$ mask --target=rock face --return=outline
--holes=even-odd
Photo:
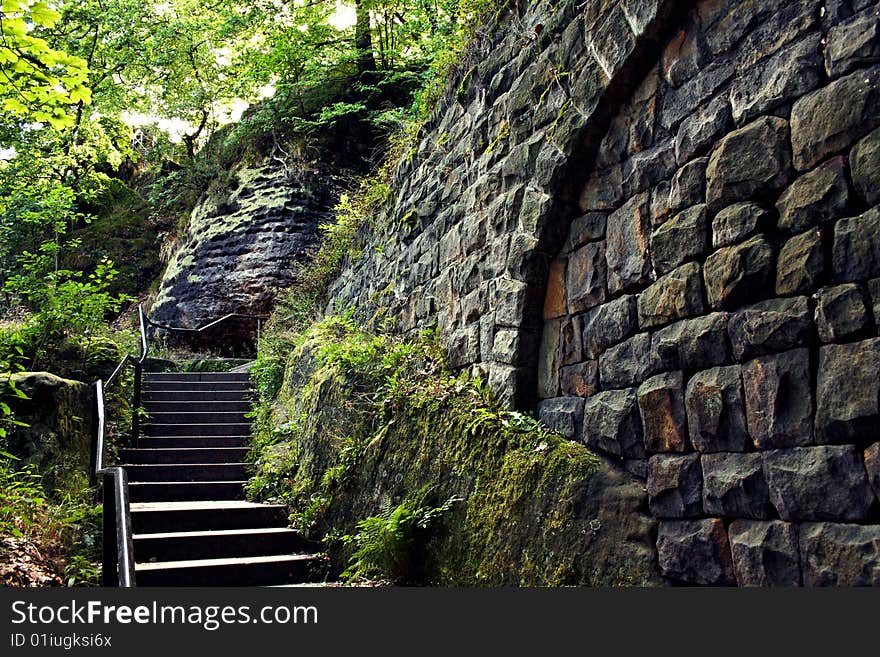
[[[226,189],[208,191],[192,213],[186,236],[168,264],[155,302],[150,310],[151,319],[172,326],[195,327],[229,313],[265,314],[270,309],[277,291],[291,285],[294,261],[305,259],[307,249],[316,241],[318,224],[326,220],[335,203],[336,193],[333,178],[304,170],[290,180],[283,168],[276,166],[264,165],[252,168],[243,166],[233,171]]]
[[[94,388],[88,384],[61,378],[46,372],[23,372],[11,375],[15,384],[29,399],[9,399],[15,419],[28,425],[12,427],[8,437],[8,451],[20,459],[21,464],[33,464],[41,474],[48,490],[61,494],[87,486],[91,463],[91,439],[94,399]]]

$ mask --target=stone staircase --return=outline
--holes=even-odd
[[[226,372],[143,374],[143,404],[150,418],[136,448],[121,450],[121,462],[128,473],[137,586],[225,586],[292,585],[322,581],[326,573],[326,559],[315,551],[315,546],[294,530],[287,528],[287,511],[282,505],[258,504],[245,501],[246,461],[251,425],[245,415],[251,408],[248,374]]]

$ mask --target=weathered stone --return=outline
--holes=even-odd
[[[874,208],[857,217],[844,219],[836,223],[832,259],[834,279],[838,281],[855,281],[880,276],[880,208]]]
[[[732,245],[759,231],[768,223],[769,215],[768,211],[759,205],[752,203],[738,203],[721,210],[714,218],[712,224],[712,248],[716,248]]]
[[[864,451],[863,455],[869,482],[876,498],[880,499],[880,441],[870,446]]]
[[[659,562],[662,574],[670,579],[690,584],[713,585],[736,585],[736,580],[729,545],[723,522],[719,519],[708,519],[704,520],[674,521],[660,521],[657,542]]]
[[[538,371],[538,397],[542,399],[557,397],[559,393],[559,373],[560,339],[563,318],[558,318],[545,323],[539,352]]]
[[[676,158],[680,164],[688,161],[695,155],[705,152],[723,135],[729,130],[732,124],[731,112],[727,93],[720,95],[701,109],[686,118],[679,127],[676,139]]]
[[[637,303],[640,328],[644,329],[657,327],[681,319],[704,313],[702,277],[700,266],[696,263],[688,263],[660,278],[639,295]]]
[[[688,260],[703,255],[708,249],[708,219],[705,205],[697,205],[686,210],[665,223],[653,233],[651,240],[651,253],[655,270],[659,274],[664,274],[671,271],[679,265]]]
[[[645,482],[647,478],[647,469],[648,459],[627,459],[623,460],[623,470]]]
[[[678,88],[669,90],[663,95],[660,116],[660,125],[667,130],[671,129],[683,119],[691,115],[693,109],[712,97],[730,80],[734,73],[733,68],[729,61],[722,61],[706,67],[696,76]]]
[[[821,80],[821,58],[819,54],[819,43],[821,35],[815,34],[781,51],[747,71],[733,84],[730,95],[733,118],[738,124],[768,112],[816,88]]]
[[[651,192],[651,218],[652,226],[656,227],[661,225],[672,215],[673,211],[669,205],[669,194],[671,186],[670,181],[661,181]]]
[[[651,336],[646,332],[635,336],[606,351],[599,357],[599,378],[602,389],[620,388],[638,385],[657,371],[657,364],[653,356],[651,348]]]
[[[689,162],[676,173],[671,182],[668,204],[671,210],[675,211],[705,203],[705,175],[708,162],[708,158],[704,157]]]
[[[749,432],[758,449],[803,446],[813,444],[813,403],[810,372],[810,357],[808,349],[798,349],[775,355],[762,356],[743,365],[742,374]]]
[[[584,315],[582,319],[583,329],[582,337],[584,354],[590,358],[596,358],[609,347],[619,343],[631,336],[638,329],[636,296],[628,295],[593,309]]]
[[[584,440],[589,447],[616,456],[627,458],[642,458],[646,457],[637,400],[637,394],[635,389],[600,392],[587,399],[584,410]]]
[[[872,206],[880,203],[880,129],[877,129],[860,141],[851,151],[849,160],[851,173],[854,186],[863,201]]]
[[[788,121],[775,117],[765,117],[727,135],[717,146],[711,155],[707,171],[707,201],[710,211],[717,211],[726,206],[737,202],[751,200],[785,187],[792,176]]]
[[[584,399],[576,397],[560,397],[541,401],[538,406],[538,416],[545,425],[559,432],[568,439],[580,440],[582,436]]]
[[[521,351],[520,334],[518,331],[511,329],[500,329],[494,332],[491,354],[492,360],[507,364],[514,365],[519,363],[522,355]]]
[[[880,61],[880,21],[874,7],[846,21],[831,28],[828,33],[827,46],[825,53],[825,65],[829,76],[835,78],[845,74],[860,66]]]
[[[698,73],[701,67],[705,64],[707,53],[700,37],[700,32],[697,25],[689,22],[672,38],[664,50],[661,61],[662,70],[664,77],[672,86],[677,87]]]
[[[668,370],[688,369],[693,370],[719,365],[728,361],[731,355],[726,333],[728,317],[726,313],[714,313],[707,316],[678,322],[662,329],[652,336],[652,348],[661,369]]]
[[[707,515],[759,519],[767,519],[772,512],[767,484],[764,476],[762,456],[757,453],[715,453],[701,455],[701,461],[703,476],[703,507]]]
[[[543,317],[544,321],[565,315],[567,310],[565,277],[566,259],[558,258],[551,263],[543,312]]]
[[[683,452],[688,449],[687,420],[684,405],[684,385],[682,372],[674,372],[655,376],[645,381],[639,388],[637,393],[643,428],[646,449],[648,453]]]
[[[820,349],[817,390],[816,433],[817,443],[840,443],[873,440],[880,434],[880,337],[855,343],[825,346]]]
[[[670,140],[656,145],[651,148],[636,152],[623,163],[623,182],[624,196],[629,197],[647,191],[661,181],[669,177],[675,171],[676,165],[674,153],[674,143]]]
[[[740,452],[748,450],[752,445],[747,429],[744,408],[740,365],[724,367],[717,367],[698,373],[691,378],[687,385],[685,400],[690,440],[694,447],[701,452]]]
[[[756,236],[741,244],[720,249],[707,258],[704,268],[704,275],[709,302],[712,308],[734,308],[754,300],[767,292],[773,271],[773,249],[762,236]]]
[[[791,136],[794,166],[800,171],[807,170],[829,155],[844,149],[877,127],[880,122],[880,66],[864,71],[858,71],[840,79],[798,100],[792,108],[791,121]]]
[[[702,477],[699,454],[677,455],[659,454],[650,457],[648,461],[647,486],[649,505],[652,515],[658,518],[686,518],[702,516]]]
[[[650,282],[651,266],[649,252],[650,228],[650,216],[649,197],[645,193],[632,199],[619,210],[610,215],[607,222],[607,247],[606,256],[608,268],[608,289],[611,294],[616,294],[621,291]]]
[[[588,397],[594,394],[599,390],[598,383],[598,362],[593,360],[583,362],[561,368],[561,390],[563,395],[572,395],[582,397]]]
[[[787,299],[771,299],[751,306],[732,314],[729,319],[728,328],[734,356],[738,360],[765,353],[769,353],[809,344],[812,333],[812,323],[808,301],[805,296]]]
[[[841,217],[845,211],[849,198],[843,157],[837,157],[827,162],[818,168],[800,177],[786,190],[777,202],[777,209],[779,213],[779,227],[790,232],[797,232],[826,221]]]
[[[797,525],[779,521],[734,520],[727,529],[737,580],[740,586],[750,587],[797,586],[801,585],[801,575]]]
[[[776,282],[776,293],[780,295],[789,295],[807,292],[815,288],[825,272],[825,258],[824,247],[819,230],[811,229],[792,238],[786,242],[780,250],[777,263]]]
[[[606,171],[595,171],[587,181],[581,193],[579,204],[580,210],[586,213],[600,211],[609,211],[614,209],[622,199],[623,189],[623,170],[619,164]]]
[[[838,446],[797,447],[763,452],[765,469],[772,503],[783,520],[826,520],[845,521],[865,520],[875,499],[869,486],[861,453],[855,446]]]
[[[573,220],[569,229],[567,240],[564,249],[565,252],[570,252],[587,243],[593,241],[600,240],[604,237],[605,233],[607,214],[594,212],[580,216]]]
[[[605,258],[604,247],[602,243],[589,243],[574,252],[569,256],[566,270],[566,293],[569,313],[574,314],[591,308],[605,301]]]
[[[803,580],[804,586],[880,586],[880,525],[865,525],[830,523],[808,523],[801,525],[799,547],[802,562]]]
[[[873,315],[876,325],[880,326],[880,278],[869,281],[868,286],[870,296],[873,307]]]
[[[822,288],[814,295],[817,301],[816,312],[816,320],[819,336],[822,342],[838,342],[850,339],[868,330],[871,325],[862,290],[855,284],[851,283],[837,286]]]

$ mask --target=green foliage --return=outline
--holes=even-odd
[[[461,502],[460,498],[451,498],[439,507],[433,507],[424,503],[428,489],[423,489],[417,495],[394,508],[387,508],[378,515],[368,517],[357,523],[357,534],[342,538],[345,543],[353,544],[356,548],[351,557],[349,567],[342,573],[342,577],[348,581],[363,579],[390,579],[397,582],[405,583],[411,580],[416,561],[414,553],[436,522],[451,509],[454,503]]]

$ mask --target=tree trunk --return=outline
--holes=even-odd
[[[355,45],[357,53],[357,65],[358,73],[362,74],[366,72],[376,70],[376,66],[373,54],[370,21],[370,13],[368,8],[366,8],[364,0],[355,0],[356,19],[355,32]]]

